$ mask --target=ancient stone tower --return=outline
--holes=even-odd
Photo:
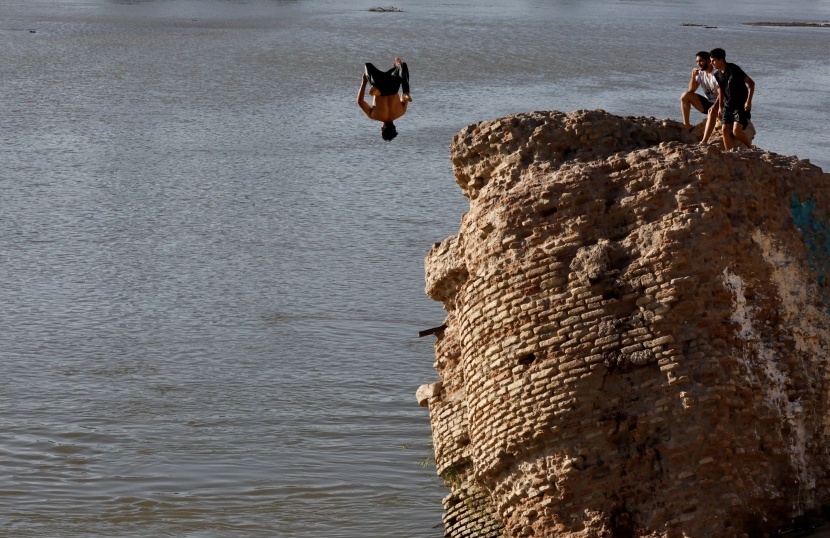
[[[618,117],[599,111],[529,113],[469,126],[456,136],[451,147],[455,176],[470,204],[458,234],[434,246],[426,260],[426,292],[446,308],[445,326],[436,330],[435,365],[441,381],[419,388],[419,400],[429,407],[438,472],[452,488],[444,501],[446,536],[667,537],[703,538],[760,536],[828,504],[830,409],[828,391],[830,228],[830,176],[808,162],[756,150],[724,151],[718,146],[700,146],[675,121]]]

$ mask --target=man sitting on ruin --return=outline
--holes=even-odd
[[[681,95],[681,108],[683,124],[690,132],[694,127],[690,125],[690,111],[692,106],[700,112],[708,115],[701,144],[707,143],[717,121],[717,107],[713,106],[717,102],[719,85],[714,75],[709,52],[701,51],[696,54],[697,67],[692,72],[687,91]],[[695,92],[699,87],[703,90],[704,97]]]
[[[399,57],[395,57],[395,67],[385,72],[378,69],[371,63],[366,63],[357,99],[358,104],[369,118],[381,122],[382,139],[390,142],[397,134],[396,128],[393,122],[406,113],[408,103],[412,101],[409,92],[409,75],[406,63],[402,63]],[[370,107],[364,98],[367,81],[371,86],[369,92],[373,97],[373,103]],[[397,94],[402,86],[402,95]]]
[[[751,109],[755,86],[754,82],[738,65],[726,62],[724,49],[716,48],[709,52],[711,61],[716,70],[715,76],[719,85],[719,95],[717,105],[723,126],[723,135],[724,147],[728,150],[733,148],[735,139],[741,142],[748,148],[755,148],[744,132],[751,118]]]

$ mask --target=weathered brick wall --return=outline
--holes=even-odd
[[[470,126],[457,135],[451,147],[456,178],[471,203],[458,234],[435,246],[426,259],[427,293],[447,309],[446,330],[438,334],[435,365],[443,385],[428,399],[439,474],[453,487],[444,503],[446,536],[628,536],[707,537],[758,536],[828,502],[828,302],[821,283],[830,253],[830,233],[826,233],[829,175],[803,161],[758,151],[724,152],[716,146],[701,147],[675,122],[582,111],[573,113],[530,113]]]

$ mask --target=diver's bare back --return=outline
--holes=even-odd
[[[382,122],[390,122],[399,118],[405,114],[407,109],[407,101],[403,100],[399,95],[383,96],[378,94],[374,96],[373,91],[378,91],[373,88],[369,90],[373,97],[373,101],[372,106],[367,116],[374,120]]]

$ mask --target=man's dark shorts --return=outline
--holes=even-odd
[[[697,95],[700,103],[703,109],[704,114],[708,113],[709,109],[714,105],[714,103],[710,101],[705,97],[698,94],[694,94]]]
[[[722,123],[725,125],[733,124],[736,122],[740,123],[745,129],[751,119],[751,115],[750,111],[746,111],[743,107],[737,108],[725,107],[722,113]]]

